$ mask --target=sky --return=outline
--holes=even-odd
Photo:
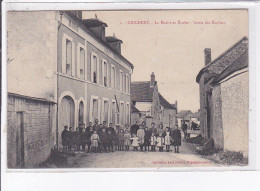
[[[152,72],[154,72],[158,87],[160,93],[171,103],[178,101],[178,110],[190,110],[194,112],[199,109],[199,86],[196,82],[196,77],[201,68],[205,66],[204,57],[204,48],[211,48],[212,60],[213,60],[245,36],[248,36],[248,14],[247,10],[160,10],[156,11],[83,11],[83,18],[94,18],[96,14],[99,19],[107,23],[106,32],[106,36],[110,36],[114,35],[123,41],[122,48],[122,55],[130,61],[134,66],[132,77],[132,81],[148,81]],[[145,22],[140,24],[140,20]]]

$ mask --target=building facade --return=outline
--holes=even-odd
[[[216,147],[222,149],[241,152],[246,155],[248,154],[248,117],[249,107],[248,100],[249,96],[248,69],[248,41],[247,37],[244,37],[221,55],[213,61],[211,61],[210,49],[205,49],[205,66],[199,73],[196,80],[200,87],[200,122],[201,132],[204,138],[209,139],[213,139]]]
[[[121,47],[122,41],[114,36],[105,37],[105,29],[108,25],[97,18],[82,19],[82,12],[78,11],[39,11],[35,12],[8,12],[7,16],[8,30],[8,90],[9,94],[8,99],[10,104],[8,108],[8,145],[16,145],[17,148],[22,144],[13,139],[13,134],[19,134],[21,125],[15,122],[22,118],[20,112],[24,112],[26,117],[25,121],[22,126],[24,130],[24,137],[28,137],[28,143],[33,144],[23,148],[22,154],[18,154],[17,158],[24,157],[23,167],[29,167],[38,165],[49,157],[51,148],[59,149],[61,145],[61,133],[65,125],[73,128],[78,127],[82,123],[86,124],[98,118],[99,122],[106,121],[115,125],[124,125],[130,123],[130,90],[131,76],[133,69],[133,65],[121,55]],[[30,148],[34,148],[35,152],[39,159],[32,160],[33,152]],[[8,146],[8,150],[9,156],[14,155],[14,149]],[[40,117],[44,118],[46,121],[37,126]],[[8,167],[18,167],[22,165],[8,163]],[[42,150],[42,142],[46,142],[46,150]],[[38,129],[34,131],[28,130],[33,127]],[[20,142],[24,142],[25,138],[20,137]],[[16,149],[16,153],[22,153],[20,149]],[[42,131],[46,133],[40,138]],[[33,114],[32,110],[40,115]],[[43,111],[43,116],[39,114]],[[28,156],[29,152],[32,156]],[[50,139],[43,139],[47,137]]]
[[[165,127],[173,127],[176,123],[176,118],[177,108],[172,105],[159,93],[157,83],[155,80],[155,76],[153,72],[151,75],[151,81],[146,81],[132,82],[131,85],[131,100],[133,105],[136,109],[132,110],[131,112],[132,124],[134,123],[136,118],[137,118],[136,110],[137,108],[140,117],[137,119],[141,124],[144,120],[149,128],[151,124],[153,121],[158,127],[160,123],[161,124]]]

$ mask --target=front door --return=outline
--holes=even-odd
[[[17,155],[16,160],[17,163],[16,166],[22,168],[24,167],[25,160],[24,162],[24,113],[22,112],[17,112],[17,131],[16,148],[16,153],[17,151],[16,157]]]

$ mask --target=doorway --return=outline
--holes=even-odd
[[[22,112],[17,112],[17,128],[16,145],[16,166],[22,168],[25,166],[25,162],[24,145],[24,113]]]

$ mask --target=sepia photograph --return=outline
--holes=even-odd
[[[249,165],[249,72],[248,48],[249,44],[248,9],[173,10],[95,10],[11,11],[6,12],[7,48],[7,169],[104,169],[160,168],[225,167],[244,167]]]

